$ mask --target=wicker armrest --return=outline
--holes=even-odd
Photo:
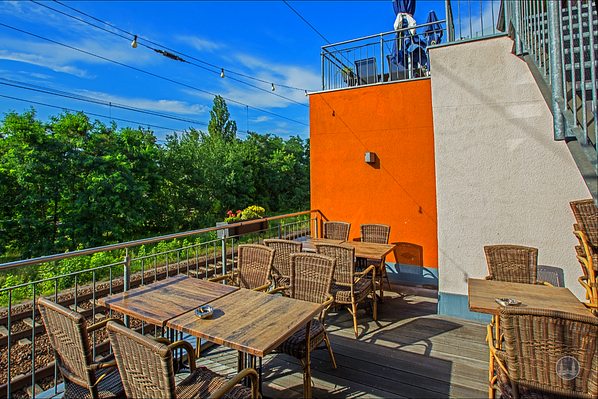
[[[236,385],[240,383],[244,378],[249,377],[251,382],[252,398],[257,398],[260,396],[258,392],[258,375],[256,371],[252,368],[247,368],[242,370],[235,376],[208,398],[213,399],[218,399],[222,397],[231,389]]]
[[[537,279],[535,284],[542,285],[553,287],[553,285],[549,283],[542,280]]]
[[[356,272],[354,273],[354,277],[358,277],[357,278],[354,283],[356,283],[361,280],[361,279],[366,277],[366,276],[371,270],[372,274],[372,279],[375,281],[376,272],[375,274],[376,267],[375,265],[371,265],[364,270],[365,271],[360,272]]]
[[[119,324],[124,325],[123,321],[119,319],[113,318],[109,318],[103,320],[88,327],[87,328],[87,332],[88,334],[106,326],[106,325],[109,321],[113,321]]]
[[[209,278],[208,281],[213,282],[219,282],[225,280],[229,280],[227,281],[232,282],[234,279],[234,275],[229,273],[221,276]]]
[[[263,292],[269,289],[272,285],[271,281],[270,283],[269,281],[268,283],[258,287],[254,288],[253,291]]]
[[[108,368],[112,368],[117,366],[116,361],[117,360],[112,360],[108,362],[102,362],[94,363],[89,366],[88,367],[89,370],[96,370]]]
[[[288,287],[279,287],[271,290],[267,291],[268,294],[277,294],[279,293],[284,294],[284,292],[288,290]]]
[[[168,346],[169,345],[171,344],[171,341],[168,339],[164,337],[157,337],[153,338],[155,342],[158,342]]]
[[[494,276],[493,275],[489,275],[485,277],[484,280],[494,280]]]
[[[189,363],[189,369],[192,373],[196,368],[195,354],[195,350],[192,345],[188,342],[183,340],[179,340],[167,346],[173,351],[176,349],[183,349],[187,352],[187,356]]]

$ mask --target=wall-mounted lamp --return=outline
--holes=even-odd
[[[376,161],[376,154],[372,152],[366,152],[365,155],[365,162],[368,163],[375,163]]]

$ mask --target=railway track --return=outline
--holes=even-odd
[[[38,308],[33,309],[33,301],[13,306],[10,310],[6,309],[0,311],[0,397],[6,397],[8,390],[9,351],[10,355],[11,398],[30,398],[35,388],[37,394],[54,386],[54,357]],[[109,282],[99,282],[94,285],[79,286],[76,291],[73,289],[57,294],[57,303],[78,312],[86,318],[88,326],[107,317],[123,318],[122,314],[111,312],[97,303],[98,299],[123,291],[123,279],[120,277]],[[143,275],[143,284],[149,284],[177,274],[183,274],[199,278],[211,277],[222,268],[221,256],[207,258],[207,267],[205,257],[198,260],[182,261],[156,270],[145,271]],[[94,334],[96,357],[100,357],[109,350],[108,334],[102,329]],[[142,277],[140,272],[131,276],[130,289],[142,285]],[[131,318],[131,327],[141,330],[141,322]],[[35,361],[35,374],[36,386],[32,385],[32,361]],[[154,333],[154,327],[145,323],[144,333]],[[231,260],[227,259],[227,270],[232,266]],[[32,360],[33,345],[35,345],[35,355]]]

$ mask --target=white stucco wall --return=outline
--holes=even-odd
[[[512,40],[505,36],[496,38],[430,49],[433,115],[434,119],[438,223],[439,267],[439,291],[448,294],[467,295],[467,278],[484,278],[488,274],[483,246],[497,244],[516,244],[539,248],[539,263],[564,269],[565,285],[582,300],[584,292],[576,279],[582,274],[573,249],[577,242],[572,232],[574,218],[569,206],[569,201],[591,197],[564,142],[553,141],[552,116],[525,62],[511,53]]]

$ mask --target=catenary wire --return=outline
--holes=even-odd
[[[34,3],[71,18],[117,36],[130,41],[130,38],[96,25],[77,17],[71,15],[34,0],[29,0]],[[290,98],[241,80],[228,76],[229,79],[278,97],[305,107],[309,107],[308,105]],[[220,70],[213,70],[181,58],[177,56],[177,60],[181,61],[215,74],[220,74]],[[156,45],[200,62],[204,62],[193,57],[174,50],[169,49],[161,45],[157,44]],[[139,42],[139,38],[137,38],[137,43],[142,46],[155,51],[160,53],[160,51],[152,47]],[[74,10],[73,8],[58,2],[57,3]],[[292,87],[276,84],[277,86],[290,88]],[[103,23],[117,29],[119,29],[112,25],[105,23]],[[270,85],[272,83],[261,80],[259,80]],[[132,33],[126,32],[128,34],[134,36]],[[151,43],[148,39],[142,39],[147,41]],[[218,68],[215,65],[214,68]],[[212,65],[207,63],[205,64]]]
[[[0,25],[13,30],[38,38],[86,54],[133,70],[173,83],[213,96],[217,95],[207,91],[184,83],[149,72],[102,56],[53,40],[3,23],[0,23]],[[235,103],[265,113],[303,125],[308,126],[308,124],[256,107],[243,103],[239,101],[221,96],[224,99],[232,103]]]
[[[160,44],[139,36],[108,23],[81,11],[70,6],[60,2],[61,1],[54,0],[54,2],[73,11],[127,34],[133,37],[137,36],[139,40],[143,40],[156,46],[158,46],[170,51],[180,54],[186,57],[210,66],[217,69],[217,71],[209,71],[218,73],[222,70],[245,78],[250,79],[264,83],[269,84],[273,83],[273,82],[261,79],[225,68],[222,68],[210,63],[193,57],[172,49]],[[310,90],[277,83],[274,83],[276,86],[301,91],[308,91]],[[97,26],[89,23],[88,21],[81,20],[72,16],[72,17],[93,26]],[[246,82],[239,81],[239,82],[247,84]],[[35,1],[38,4],[43,5]],[[69,14],[63,14],[69,16]],[[115,32],[107,31],[111,33]]]

